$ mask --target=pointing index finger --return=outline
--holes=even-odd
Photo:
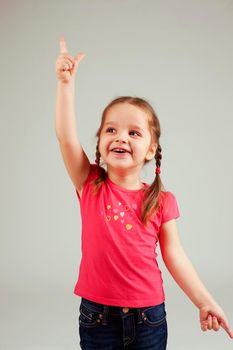
[[[64,54],[68,52],[66,45],[65,39],[63,35],[61,35],[60,40],[60,51],[63,55]]]
[[[233,339],[233,332],[230,327],[225,321],[226,320],[221,320],[220,324],[223,329],[227,332],[231,339],[232,337]]]

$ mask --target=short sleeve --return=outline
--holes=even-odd
[[[171,192],[166,192],[166,196],[164,202],[164,204],[162,210],[162,217],[161,224],[168,221],[172,219],[176,219],[181,216],[180,215],[178,204],[175,195]]]
[[[98,167],[97,165],[93,163],[93,165],[91,162],[90,166],[90,170],[88,175],[83,185],[83,192],[81,193],[84,193],[88,184],[95,178],[98,176]],[[80,202],[81,199],[78,192],[76,188],[75,187],[76,194]]]

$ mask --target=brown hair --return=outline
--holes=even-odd
[[[102,114],[101,124],[96,134],[97,139],[96,152],[96,159],[95,161],[99,168],[99,176],[92,181],[94,188],[94,193],[97,193],[102,184],[105,180],[107,176],[105,169],[100,165],[100,159],[101,155],[98,148],[99,146],[100,135],[106,118],[107,113],[112,106],[119,103],[128,103],[133,105],[142,109],[147,113],[148,117],[148,127],[151,133],[152,143],[156,143],[157,147],[155,156],[156,166],[160,168],[161,164],[162,154],[161,155],[162,149],[159,143],[159,139],[161,134],[160,122],[154,110],[150,104],[145,100],[141,98],[137,97],[126,96],[122,96],[112,100],[105,108]],[[142,201],[141,214],[141,218],[142,222],[146,225],[150,217],[159,207],[159,199],[162,189],[164,188],[159,174],[156,174],[153,182],[147,188],[143,189],[144,193],[144,200]],[[150,161],[145,159],[145,163],[144,164]]]

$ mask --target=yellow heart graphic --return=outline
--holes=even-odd
[[[107,209],[110,209],[111,207],[111,205],[107,205]]]
[[[127,230],[131,230],[133,226],[134,225],[128,224],[126,224],[126,228]]]
[[[118,220],[119,216],[118,215],[114,215],[114,220]]]

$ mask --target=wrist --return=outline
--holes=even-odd
[[[75,92],[75,88],[73,83],[68,83],[58,82],[57,88],[57,92],[59,96],[66,96],[70,98],[70,97],[74,98]]]
[[[218,306],[218,305],[215,300],[211,299],[206,300],[204,302],[204,300],[199,303],[198,303],[197,307],[200,309],[208,307],[213,307],[214,305],[214,307]]]
[[[70,89],[74,89],[75,85],[73,80],[72,80],[68,82],[66,82],[59,80],[58,82],[58,86],[59,88],[68,90]]]

